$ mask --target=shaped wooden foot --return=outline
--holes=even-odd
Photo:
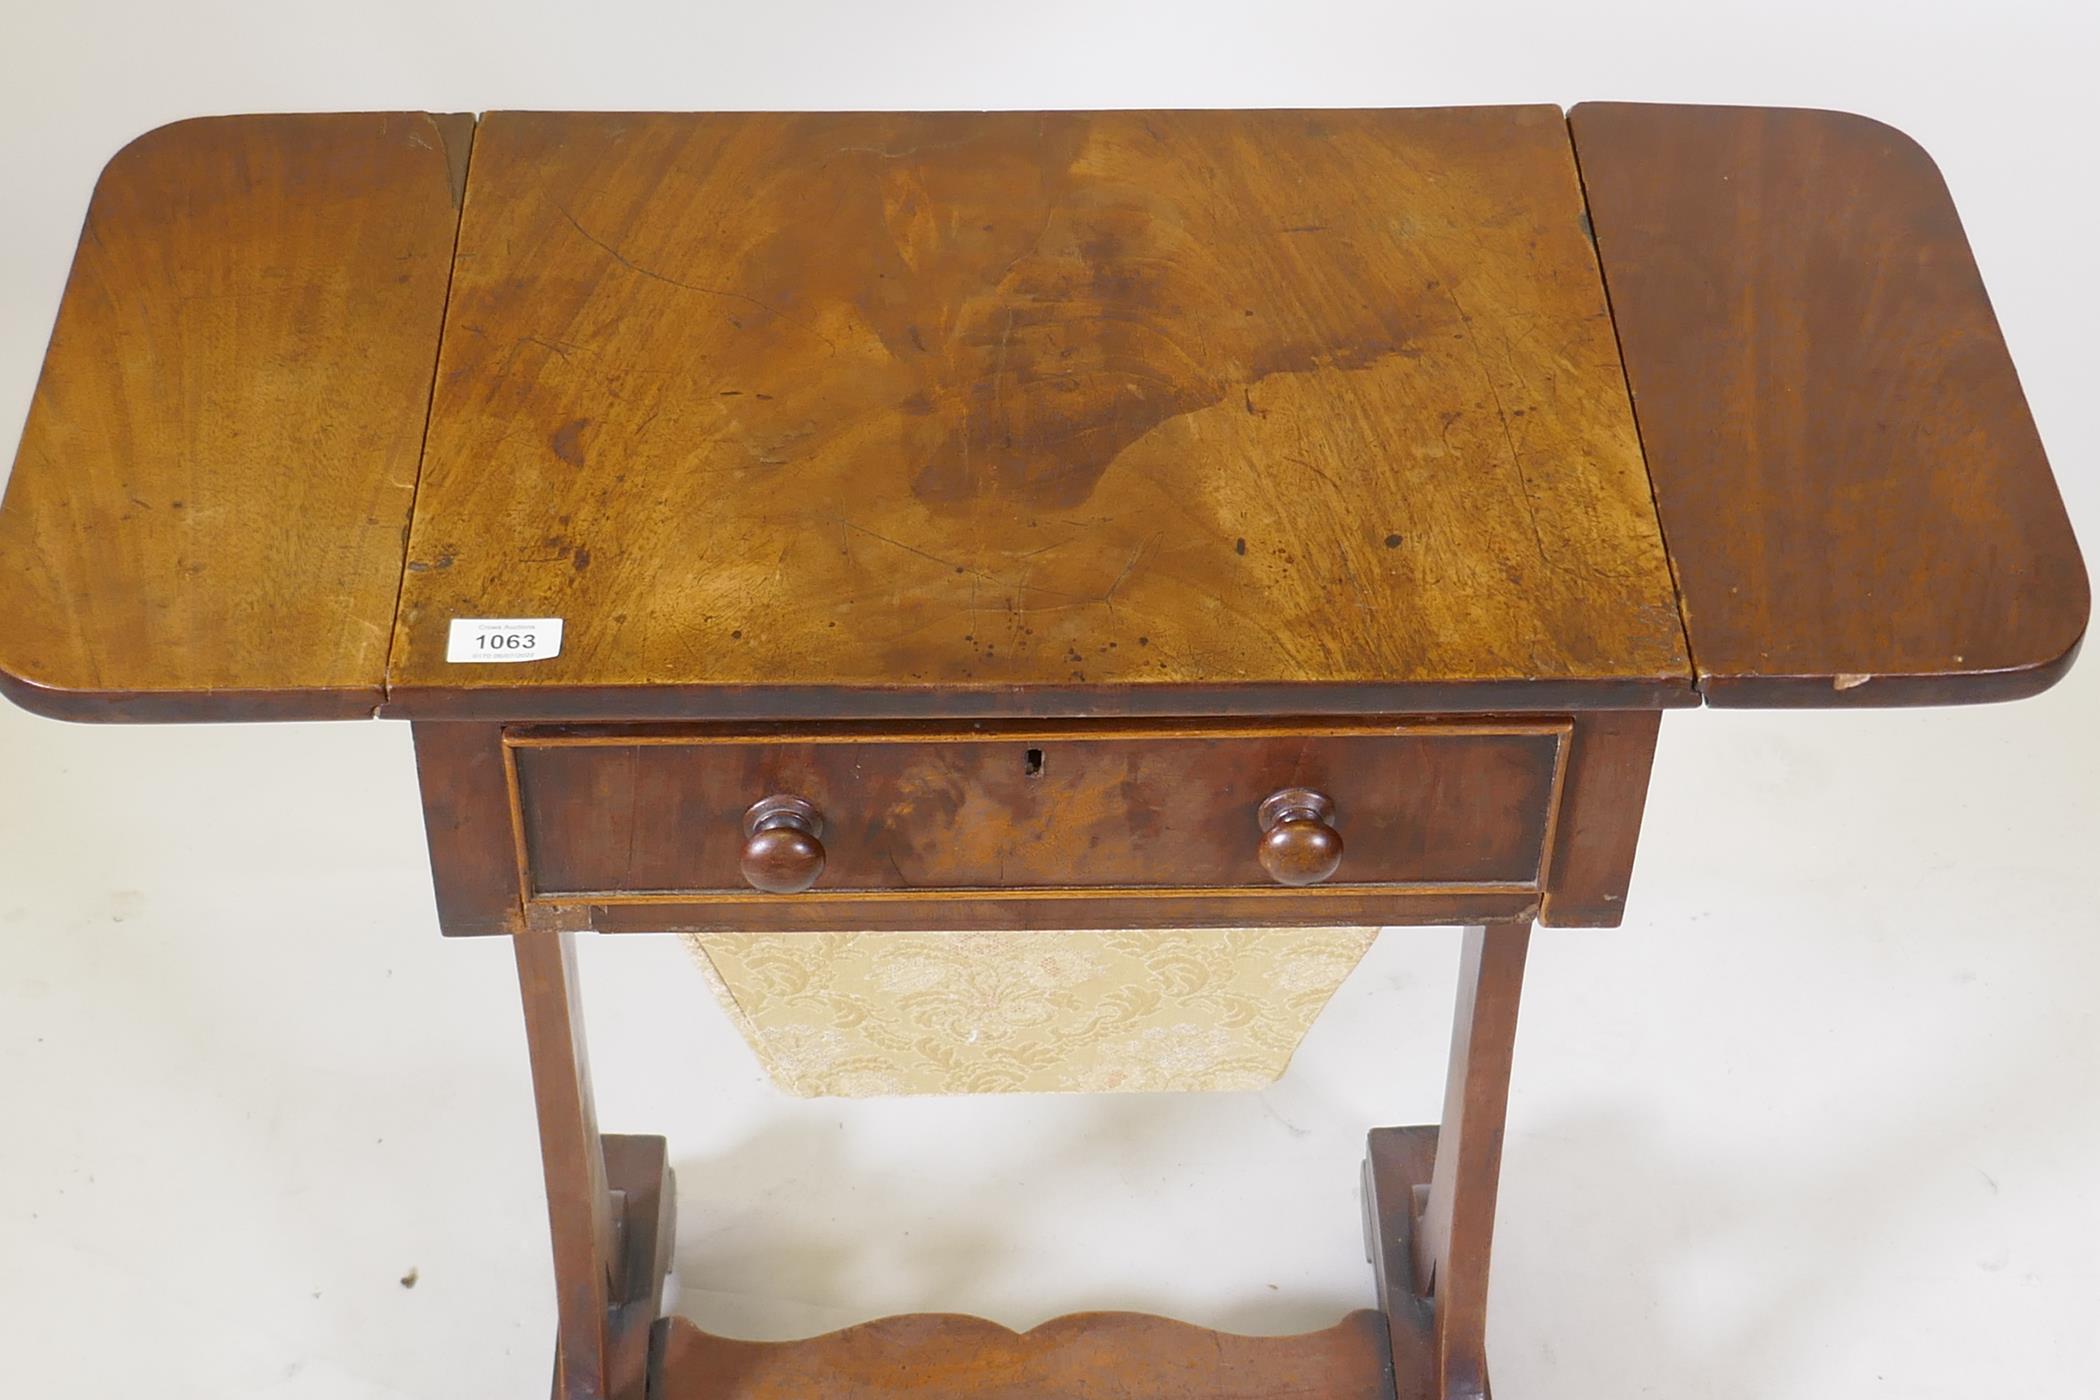
[[[664,1281],[670,1271],[676,1231],[675,1183],[663,1136],[605,1135],[601,1139],[616,1226],[607,1340],[612,1396],[622,1400],[656,1394],[647,1386]]]

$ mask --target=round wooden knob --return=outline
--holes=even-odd
[[[1258,848],[1258,860],[1273,879],[1286,886],[1303,886],[1324,882],[1338,870],[1343,854],[1343,840],[1332,824],[1336,810],[1330,798],[1307,788],[1288,788],[1274,793],[1261,804],[1258,814],[1262,834]]]
[[[822,817],[813,805],[797,796],[777,795],[760,800],[744,814],[745,839],[740,862],[742,875],[753,888],[766,892],[788,894],[810,890],[824,870],[826,853],[820,839],[823,827]]]

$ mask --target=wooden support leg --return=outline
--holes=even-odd
[[[1485,1304],[1513,1044],[1530,924],[1470,928],[1465,936],[1443,1123],[1438,1127],[1378,1129],[1371,1133],[1365,1179],[1367,1224],[1381,1305],[1389,1318],[1398,1400],[1486,1400],[1490,1393],[1485,1353]]]
[[[561,1400],[644,1400],[648,1389],[650,1334],[656,1319],[662,1279],[669,1268],[675,1195],[662,1138],[600,1135],[597,1129],[575,972],[574,935],[530,929],[514,936],[541,1139],[556,1278],[558,1323],[554,1393]]]

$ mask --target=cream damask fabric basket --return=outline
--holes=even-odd
[[[1316,1016],[1370,948],[1375,928],[1229,930],[687,935],[696,960],[767,1071],[787,1092],[808,1096],[1070,1091],[1246,1090],[1279,1078]]]

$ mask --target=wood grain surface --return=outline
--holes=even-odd
[[[713,932],[840,932],[1198,928],[1404,926],[1451,926],[1536,919],[1541,901],[1537,892],[1506,887],[1358,886],[1337,881],[1309,887],[1145,887],[1006,892],[868,892],[828,896],[818,889],[799,896],[673,894],[580,899],[554,895],[527,906],[528,923],[608,933]]]
[[[1434,1393],[1448,1400],[1487,1400],[1490,1394],[1485,1334],[1491,1254],[1509,1088],[1523,974],[1532,930],[1527,922],[1469,928],[1464,935],[1443,1115],[1437,1130],[1434,1167],[1411,1240],[1417,1294],[1432,1298],[1432,1372],[1437,1382]],[[1394,1316],[1392,1326],[1401,1328],[1409,1319]]]
[[[1653,711],[1596,711],[1574,715],[1546,894],[1538,921],[1546,926],[1615,927],[1622,922],[1642,821],[1662,715]]]
[[[1859,116],[1804,110],[1593,104],[1575,108],[1571,121],[1663,526],[1677,572],[1702,692],[1715,706],[1880,705],[2010,699],[2046,688],[2068,668],[2088,621],[2089,583],[2059,495],[1953,203],[1932,159],[1904,134]]]
[[[438,923],[447,935],[518,933],[523,929],[518,853],[502,729],[494,724],[416,722],[411,729]]]
[[[752,892],[739,868],[746,808],[776,792],[807,799],[821,815],[826,858],[818,892],[1139,888],[1186,886],[1270,887],[1274,882],[1259,862],[1261,802],[1284,787],[1315,786],[1339,806],[1335,822],[1347,842],[1340,883],[1537,887],[1556,798],[1567,722],[1496,725],[1365,724],[1334,728],[1063,730],[893,738],[862,732],[736,740],[731,734],[658,735],[653,741],[522,739],[513,743],[530,888],[538,895],[588,899],[593,893]]]
[[[2068,668],[2091,606],[2084,567],[1945,184],[1914,143],[1867,119],[1794,110],[1587,105],[1571,118],[1627,368],[1622,376],[1566,127],[1550,107],[1394,111],[738,115],[498,114],[487,121],[409,114],[207,118],[152,131],[115,157],[97,188],[0,518],[0,692],[47,715],[120,720],[400,715],[517,720],[1451,713],[1993,700],[2036,692]],[[442,636],[453,616],[563,616],[564,655],[513,667],[447,663]],[[440,326],[445,334],[427,454],[420,451]],[[1636,391],[1654,502],[1623,390]]]
[[[518,727],[419,720],[413,725],[441,928],[448,934],[516,933],[528,919],[607,930],[1025,928],[1487,922],[1536,917],[1548,925],[1615,926],[1623,915],[1659,717],[1653,712],[1597,712],[1565,720],[1244,722],[1226,720],[1106,725],[1088,720],[958,728],[949,724]],[[1338,819],[1357,844],[1334,881],[1305,891],[1231,883],[1258,878],[1240,849],[1259,825],[1239,809],[1293,775],[1317,777],[1348,804]],[[786,899],[736,887],[743,794],[803,782],[832,809],[825,836],[846,860],[811,892]],[[1517,748],[1480,754],[1463,735],[1483,726],[1523,734],[1562,729],[1561,778],[1549,785]],[[1405,746],[1356,764],[1321,736],[1383,733],[1458,746],[1426,766],[1408,764]],[[1364,874],[1480,879],[1523,865],[1522,886],[1441,887],[1359,884]],[[1164,781],[1178,751],[1207,753],[1226,762],[1188,765],[1181,781]],[[1530,854],[1549,841],[1542,903]],[[509,777],[514,756],[527,771],[514,805]],[[1251,777],[1235,771],[1247,761],[1285,766]],[[1109,771],[1090,773],[1087,754],[1115,756]],[[973,893],[947,880],[1000,880]],[[858,898],[836,885],[864,879],[870,888]],[[1138,884],[1103,884],[1107,866]],[[1208,745],[1227,731],[1267,734]],[[978,756],[943,750],[958,738]]]
[[[572,935],[529,929],[514,938],[541,1150],[556,1285],[558,1321],[554,1394],[566,1400],[642,1400],[639,1386],[617,1395],[613,1382],[614,1357],[610,1333],[620,1268],[619,1214],[608,1188],[607,1166],[596,1118]]]
[[[1435,1124],[1370,1129],[1360,1187],[1368,1256],[1373,1272],[1380,1311],[1386,1319],[1393,1376],[1393,1400],[1448,1400],[1436,1378],[1439,1358],[1447,1354],[1438,1346],[1435,1302],[1417,1290],[1414,1247],[1419,1213],[1431,1188],[1440,1134]]]
[[[619,1216],[615,1233],[618,1246],[610,1277],[611,1312],[607,1323],[608,1400],[649,1400],[649,1374],[653,1366],[653,1340],[676,1244],[677,1192],[666,1140],[660,1136],[603,1134],[600,1139],[608,1191]]]
[[[921,1314],[889,1318],[802,1341],[750,1342],[712,1336],[681,1317],[666,1320],[660,1367],[650,1394],[668,1400],[867,1400],[908,1396],[916,1400],[1127,1400],[1276,1400],[1280,1397],[1318,1396],[1325,1400],[1391,1400],[1385,1321],[1378,1312],[1361,1309],[1324,1331],[1295,1336],[1240,1336],[1163,1318],[1129,1313],[1091,1313],[1062,1317],[1022,1334],[968,1315]]]
[[[113,720],[315,718],[370,715],[379,704],[457,220],[458,183],[472,120],[399,113],[205,118],[149,131],[114,157],[98,181],[0,517],[0,688],[22,706],[64,718]]]
[[[995,711],[1053,691],[1077,713],[1210,706],[1197,693],[1246,686],[1352,688],[1388,710],[1526,691],[1648,705],[1691,699],[1683,639],[1560,112],[1525,107],[1395,111],[865,115],[490,114],[478,139],[390,673],[399,713],[524,717],[857,712],[838,696],[881,691],[896,712],[952,713],[964,694]],[[458,617],[564,617],[561,657],[511,667],[448,664],[445,629]]]

